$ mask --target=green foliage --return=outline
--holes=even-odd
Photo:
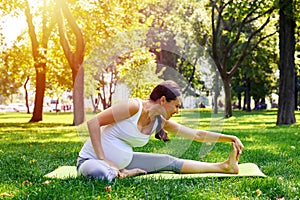
[[[130,54],[130,52],[135,51],[141,47],[146,34],[150,19],[143,19],[145,18],[139,11],[144,8],[147,1],[141,1],[137,0],[133,1],[128,0],[124,1],[109,1],[97,2],[93,1],[81,2],[78,1],[74,6],[73,10],[76,16],[82,25],[85,33],[85,37],[87,44],[86,52],[87,56],[86,63],[86,76],[85,80],[86,96],[92,96],[96,95],[100,96],[102,104],[105,104],[104,107],[109,107],[111,103],[111,97],[120,78],[116,67],[121,60],[121,56]]]
[[[8,98],[12,101],[10,98],[13,94],[17,94],[19,92],[19,88],[25,83],[26,78],[32,76],[33,69],[31,68],[33,61],[30,55],[30,51],[26,45],[15,42],[11,47],[7,47],[3,49],[0,58],[1,62],[0,63],[0,71],[1,75],[0,84],[0,92],[2,96]]]
[[[158,3],[150,4],[148,8],[142,11],[147,17],[152,18],[152,26],[149,32],[151,34],[149,38],[151,51],[155,52],[160,65],[163,65],[172,68],[177,71],[179,75],[183,78],[186,83],[190,84],[193,90],[198,89],[202,85],[205,78],[202,73],[201,68],[202,63],[207,61],[205,47],[202,46],[205,44],[209,34],[208,14],[204,6],[205,1],[161,1]],[[170,75],[164,72],[162,78],[168,79]],[[170,79],[178,79],[178,75]]]
[[[66,60],[60,45],[58,35],[54,34],[52,34],[48,45],[49,47],[47,51],[47,70],[46,89],[45,94],[53,98],[56,97],[61,97],[62,93],[65,91],[70,91],[73,89],[72,72]]]
[[[79,22],[82,26],[85,33],[85,37],[87,44],[87,56],[96,48],[97,49],[111,39],[116,37],[116,35],[132,30],[141,29],[147,28],[148,21],[140,19],[144,17],[139,11],[144,7],[147,1],[133,0],[135,1],[128,0],[123,1],[76,1],[76,4],[70,5],[73,9],[72,10],[77,18]]]
[[[0,183],[0,199],[7,199],[196,199],[271,199],[299,199],[300,176],[299,163],[300,158],[298,151],[300,139],[299,130],[300,112],[296,113],[298,123],[288,126],[276,126],[276,111],[272,111],[245,113],[237,111],[232,118],[226,119],[222,132],[239,136],[245,145],[245,149],[240,159],[240,163],[252,162],[257,164],[268,177],[264,178],[247,177],[229,178],[189,178],[173,180],[128,178],[123,180],[119,179],[110,183],[92,179],[88,179],[80,177],[63,180],[45,178],[44,175],[62,165],[75,165],[78,153],[83,144],[76,128],[72,126],[72,114],[67,113],[53,114],[44,114],[44,123],[26,123],[30,116],[22,113],[18,114],[12,113],[0,114],[0,168],[1,172]],[[226,159],[231,149],[230,144],[219,143],[203,158],[199,158],[199,150],[203,144],[199,143],[192,143],[182,157],[211,162],[218,162]],[[174,116],[174,120],[178,120],[191,127],[196,126],[195,121],[200,121],[201,128],[210,129],[211,113],[198,113],[198,110],[186,110],[180,115]],[[160,141],[153,139],[149,144],[141,148],[136,148],[137,151],[151,152],[166,145]],[[107,186],[111,186],[111,190],[106,190]]]
[[[161,81],[156,73],[156,66],[155,59],[153,54],[147,51],[147,49],[139,49],[137,50],[121,56],[123,62],[117,66],[117,70],[119,74],[120,81],[124,83],[129,87],[130,91],[130,97],[137,97],[143,99],[147,99],[153,87]]]
[[[233,97],[235,97],[239,94],[243,93],[246,88],[246,81],[250,81],[250,94],[253,98],[253,99],[257,101],[263,98],[267,97],[272,93],[276,93],[277,91],[276,89],[277,79],[274,75],[277,68],[278,68],[277,63],[277,54],[273,51],[276,40],[274,42],[273,38],[270,38],[265,41],[263,45],[258,46],[256,50],[249,53],[249,56],[245,58],[244,62],[242,63],[242,67],[238,69],[238,70],[232,78],[232,83]]]

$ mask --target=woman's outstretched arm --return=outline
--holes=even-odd
[[[177,134],[185,138],[192,139],[198,142],[234,142],[234,144],[237,149],[238,154],[241,154],[244,147],[242,143],[238,137],[232,135],[228,135],[219,133],[202,130],[193,129],[182,125],[177,123],[177,122],[170,120],[166,120],[164,125],[164,129],[169,132],[175,134]]]

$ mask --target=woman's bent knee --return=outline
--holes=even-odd
[[[103,161],[97,160],[87,160],[80,166],[78,170],[80,174],[81,174],[85,177],[89,177],[96,178],[103,180],[112,181],[117,175],[116,171]]]

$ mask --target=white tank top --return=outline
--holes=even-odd
[[[131,117],[117,123],[101,127],[101,141],[103,150],[106,158],[111,161],[114,162],[119,169],[122,169],[129,165],[132,159],[133,153],[132,147],[141,147],[147,144],[149,140],[150,136],[155,130],[157,125],[157,120],[154,124],[150,135],[143,134],[139,130],[137,124],[142,111],[142,102],[140,99],[136,99],[139,103],[139,109],[137,113]],[[97,157],[94,151],[90,137],[85,143],[79,154],[80,157],[84,158],[88,158],[97,159]]]

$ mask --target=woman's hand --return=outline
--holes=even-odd
[[[120,176],[120,171],[116,165],[114,165],[116,164],[111,161],[106,159],[103,159],[103,161],[109,165],[109,166],[115,170],[116,176]]]
[[[115,164],[115,163],[109,160],[105,159],[102,160],[107,163],[110,167],[112,167],[116,169],[118,169],[118,168]]]

